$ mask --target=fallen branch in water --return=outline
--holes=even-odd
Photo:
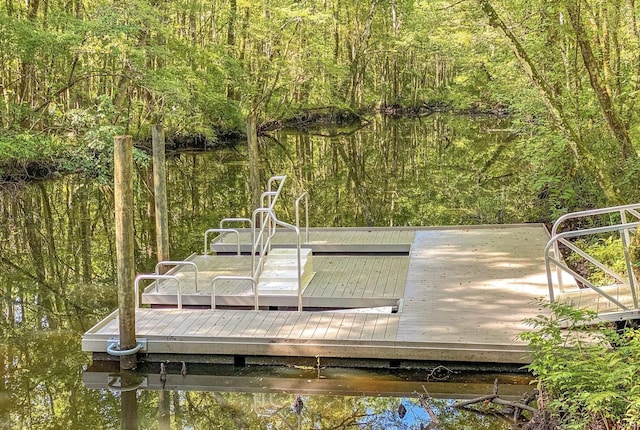
[[[487,395],[464,401],[456,402],[452,407],[459,408],[464,408],[471,405],[479,403],[486,403],[488,402],[513,408],[514,412],[513,415],[514,421],[518,419],[522,411],[528,411],[535,414],[539,410],[524,403],[532,400],[529,396],[525,396],[524,401],[520,402],[509,401],[501,399],[498,394],[498,382],[497,378],[494,382],[493,394]]]
[[[431,408],[429,404],[425,401],[425,396],[430,399],[430,396],[428,392],[424,386],[422,387],[425,392],[425,394],[418,393],[418,399],[419,401],[421,406],[425,409],[431,420],[431,423],[435,426],[439,425],[440,424],[439,420],[437,416]]]
[[[439,365],[432,369],[430,373],[427,377],[427,381],[434,380],[439,381],[443,381],[448,379],[453,372],[452,370],[443,365]]]

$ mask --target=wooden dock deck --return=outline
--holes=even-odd
[[[136,336],[147,341],[140,358],[152,360],[176,355],[187,361],[252,364],[324,362],[369,367],[414,367],[426,362],[448,362],[522,364],[529,362],[527,346],[517,339],[517,335],[527,329],[522,320],[541,313],[534,299],[548,295],[543,250],[549,236],[542,224],[456,227],[311,229],[308,246],[313,250],[314,275],[303,294],[304,311],[293,310],[298,297],[259,294],[260,311],[253,310],[254,297],[249,282],[225,281],[216,285],[216,306],[224,309],[201,309],[210,306],[212,292],[211,279],[221,274],[249,274],[252,257],[231,255],[194,255],[188,259],[199,267],[199,284],[196,292],[193,270],[188,267],[175,268],[172,273],[181,279],[183,309],[176,309],[177,297],[175,283],[163,282],[146,289],[141,302],[153,308],[139,308],[136,313]],[[93,353],[95,359],[109,359],[105,352],[110,339],[118,338],[118,315],[115,311],[83,336],[83,350]],[[225,236],[213,246],[220,253],[233,253],[237,249],[234,241]]]

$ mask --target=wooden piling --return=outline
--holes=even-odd
[[[120,379],[122,390],[120,393],[121,430],[138,430],[137,389],[133,389],[140,385],[140,380],[141,376],[134,372],[124,370],[120,372]]]
[[[168,212],[166,184],[165,151],[165,138],[163,128],[161,125],[156,124],[152,126],[153,166],[153,173],[155,204],[155,217],[156,233],[157,255],[157,262],[170,260],[169,241]],[[166,273],[166,268],[162,266],[160,275]]]
[[[135,272],[134,249],[134,222],[133,218],[134,210],[133,187],[133,148],[131,136],[115,136],[114,141],[114,183],[117,274],[119,321],[119,342],[120,350],[132,349],[136,346],[135,325],[135,303],[134,286]],[[120,369],[133,369],[136,364],[136,354],[120,356]]]
[[[158,391],[158,430],[171,430],[171,419],[170,402],[170,398],[171,392],[163,389]]]

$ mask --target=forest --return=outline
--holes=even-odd
[[[526,161],[501,172],[505,178],[516,169],[527,189],[515,200],[492,199],[489,205],[502,206],[498,215],[475,216],[478,222],[522,221],[509,215],[525,211],[529,221],[548,222],[569,211],[639,202],[640,78],[640,7],[635,0],[366,0],[129,0],[4,0],[0,5],[0,185],[12,191],[27,182],[37,185],[23,197],[2,194],[1,216],[6,229],[0,242],[0,278],[3,286],[0,358],[8,364],[14,356],[37,367],[27,347],[73,349],[79,346],[56,329],[84,330],[113,307],[113,292],[101,287],[112,282],[111,169],[113,137],[124,134],[133,135],[142,189],[149,167],[146,153],[153,123],[163,125],[172,148],[224,148],[246,141],[247,118],[257,118],[261,135],[285,125],[306,129],[318,121],[335,126],[380,115],[386,118],[425,117],[438,112],[509,119],[509,131],[521,141],[518,147],[479,155],[483,147],[454,149],[473,153],[479,161],[477,185],[495,159],[518,151]],[[638,333],[605,332],[610,343],[620,346],[611,357],[609,343],[584,350],[589,354],[554,355],[560,349],[557,321],[536,321],[550,337],[525,334],[540,352],[531,370],[546,386],[553,418],[543,417],[549,429],[560,416],[564,428],[638,428],[640,417],[638,395]],[[200,172],[207,168],[194,159],[179,159],[178,173],[200,182],[188,196],[176,197],[177,215],[199,226],[202,208],[242,206],[241,195],[224,199]],[[325,160],[321,178],[335,177],[335,160],[343,157],[364,170],[356,153],[363,148],[324,147],[319,151],[301,143],[297,160]],[[63,410],[75,420],[85,414],[63,379],[40,405],[56,416],[53,398],[72,405]],[[372,145],[379,154],[367,160],[384,166],[384,181],[395,182],[398,167],[385,156],[394,149],[387,135]],[[20,375],[25,369],[7,364],[1,368],[0,395],[12,376],[24,400],[38,383]],[[141,266],[153,259],[152,230],[139,229],[136,252]],[[404,222],[415,222],[413,201],[392,201]],[[244,176],[217,165],[209,171],[242,185]],[[149,223],[148,196],[140,194],[137,219]],[[63,175],[76,172],[98,187],[81,185]],[[63,177],[63,186],[52,191],[41,179]],[[553,311],[577,320],[585,316],[563,308]],[[199,242],[185,227],[186,247]],[[64,338],[61,346],[46,346],[48,338]],[[368,207],[384,212],[387,207],[372,199]],[[360,191],[355,185],[345,193],[357,200]],[[8,407],[0,397],[0,425]],[[51,328],[44,339],[31,330]],[[417,154],[410,167],[420,170]],[[449,183],[449,193],[456,194],[456,183]],[[76,366],[83,357],[66,358]],[[52,200],[69,204],[51,207]],[[18,403],[26,411],[28,400]]]
[[[149,141],[151,123],[163,123],[173,141],[215,145],[229,136],[244,135],[246,116],[255,115],[262,124],[299,116],[310,110],[331,108],[354,113],[389,112],[420,112],[444,109],[465,113],[510,114],[520,134],[531,136],[532,168],[540,192],[562,210],[633,201],[638,197],[634,179],[638,167],[636,144],[640,132],[636,104],[640,81],[640,33],[636,0],[594,1],[416,1],[412,0],[251,2],[235,0],[164,2],[139,0],[128,2],[61,0],[5,1],[0,7],[0,79],[1,97],[0,166],[5,179],[26,171],[28,176],[85,168],[109,148],[113,134],[131,134],[137,142]]]

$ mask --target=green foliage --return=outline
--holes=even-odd
[[[533,351],[533,361],[529,367],[536,377],[540,387],[550,393],[550,410],[560,418],[561,428],[570,429],[585,429],[597,422],[609,428],[632,429],[640,420],[638,405],[638,387],[640,383],[640,364],[637,359],[640,354],[640,331],[631,327],[618,332],[604,323],[598,323],[595,314],[557,303],[541,303],[544,313],[529,321],[534,330],[522,334],[521,338],[529,343]]]
[[[534,220],[551,221],[568,212],[583,208],[604,206],[608,203],[592,177],[587,174],[572,155],[571,144],[567,139],[554,133],[546,127],[529,122],[525,122],[516,120],[513,125],[518,130],[521,138],[516,141],[516,151],[522,155],[523,162],[521,166],[522,180],[526,184],[527,194],[531,197],[529,210]]]
[[[55,175],[69,171],[61,160],[65,160],[71,157],[71,150],[58,136],[36,135],[27,133],[9,134],[0,133],[0,176],[10,178],[15,180],[41,177]]]
[[[596,259],[612,270],[617,273],[626,273],[625,259],[623,252],[623,247],[619,237],[608,236],[604,238],[598,238],[589,241],[582,239],[577,240],[575,244],[578,248],[585,250],[588,254]],[[581,274],[587,279],[595,285],[600,286],[614,283],[613,279],[601,270],[590,264],[585,264],[584,259],[575,253],[571,253],[567,258],[567,262],[574,266],[580,266]]]
[[[587,28],[586,36],[600,62],[596,65],[615,106],[604,110],[600,90],[589,81],[574,27],[568,18],[569,3],[529,2],[489,2],[523,48],[518,57],[504,34],[496,29],[477,2],[418,1],[370,2],[301,2],[294,0],[267,2],[200,1],[161,3],[143,0],[120,3],[97,0],[69,6],[60,2],[29,3],[29,7],[16,8],[11,1],[0,6],[1,127],[16,134],[41,133],[70,137],[83,146],[108,129],[133,135],[135,140],[147,139],[151,124],[162,122],[169,133],[182,136],[201,135],[214,140],[217,130],[244,130],[246,113],[254,112],[267,119],[287,118],[304,109],[329,106],[366,110],[380,106],[421,106],[445,102],[456,109],[509,112],[515,117],[514,133],[527,139],[516,149],[529,155],[530,165],[519,166],[528,183],[530,200],[521,204],[539,220],[549,220],[568,211],[588,206],[637,200],[640,195],[635,181],[640,165],[632,150],[622,151],[620,138],[603,119],[603,112],[615,113],[636,143],[640,131],[635,105],[639,38],[632,30],[635,19],[629,8],[583,6],[582,20],[599,15],[604,25]],[[535,69],[538,77],[535,85],[528,69]]]
[[[35,135],[28,133],[21,133],[12,135],[4,134],[0,135],[0,163],[6,163],[10,161],[21,163],[36,160],[54,160],[64,155],[68,148],[59,137],[42,135],[42,136]]]

